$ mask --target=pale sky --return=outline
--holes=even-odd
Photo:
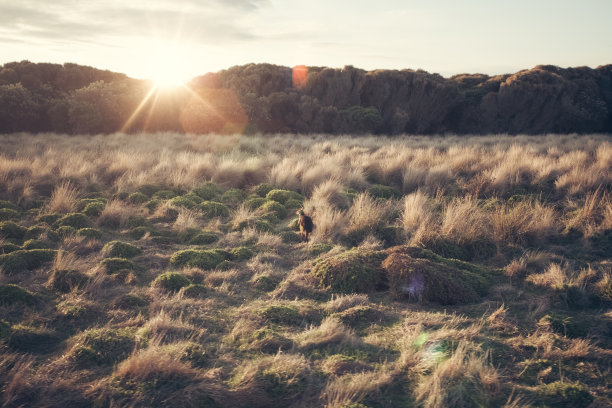
[[[0,64],[27,59],[33,62],[76,63],[125,73],[138,79],[170,74],[183,79],[250,62],[267,62],[287,66],[302,65],[340,67],[351,65],[365,69],[422,69],[448,76],[464,72],[495,74],[509,73],[541,64],[594,67],[612,62],[612,0],[403,0],[346,0],[232,0],[0,0]]]

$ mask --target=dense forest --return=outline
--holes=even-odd
[[[428,134],[445,133],[468,134],[501,133],[515,134],[612,132],[612,66],[567,68],[545,65],[506,75],[463,74],[447,78],[420,70],[383,70],[367,71],[348,66],[341,69],[301,66],[292,68],[267,64],[247,64],[194,78],[187,86],[171,90],[154,88],[153,82],[129,78],[125,75],[74,64],[34,63],[23,61],[8,63],[0,67],[0,133],[21,132],[54,132],[76,134],[152,131],[177,131],[195,133],[280,133],[319,133]]]

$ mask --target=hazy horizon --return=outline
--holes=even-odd
[[[272,0],[243,0],[227,4],[218,0],[173,2],[162,0],[132,2],[128,5],[115,1],[79,4],[77,9],[71,2],[63,0],[51,4],[30,0],[16,4],[0,0],[0,51],[3,57],[2,63],[25,60],[56,63],[71,62],[124,73],[135,78],[175,77],[179,81],[244,63],[269,63],[287,66],[301,65],[339,67],[350,65],[364,69],[421,69],[447,77],[462,73],[483,73],[491,75],[515,72],[541,64],[550,64],[564,67],[605,65],[612,62],[612,27],[607,22],[612,6],[608,1],[592,0],[580,3],[543,1],[534,4],[519,0],[511,6],[478,0],[459,5],[447,0],[429,4],[413,1],[353,2],[350,8],[337,2],[280,2]]]

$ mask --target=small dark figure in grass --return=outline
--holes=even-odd
[[[302,208],[295,213],[299,215],[299,219],[298,223],[300,231],[300,234],[304,240],[308,241],[314,227],[313,223],[312,218],[304,213]]]

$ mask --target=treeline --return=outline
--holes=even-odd
[[[563,69],[555,66],[541,66],[511,74],[492,76],[480,74],[466,74],[445,78],[419,70],[385,70],[365,71],[349,66],[339,69],[306,66],[292,68],[266,64],[249,64],[194,78],[187,87],[174,90],[154,89],[152,82],[132,79],[125,75],[74,64],[38,64],[24,61],[5,64],[0,69],[0,133],[23,131],[34,132],[48,131],[66,133],[101,133],[170,130],[196,133],[277,132],[306,133],[374,133],[389,134],[412,133],[426,134],[435,133],[567,133],[612,132],[612,64],[593,69],[585,67]]]

